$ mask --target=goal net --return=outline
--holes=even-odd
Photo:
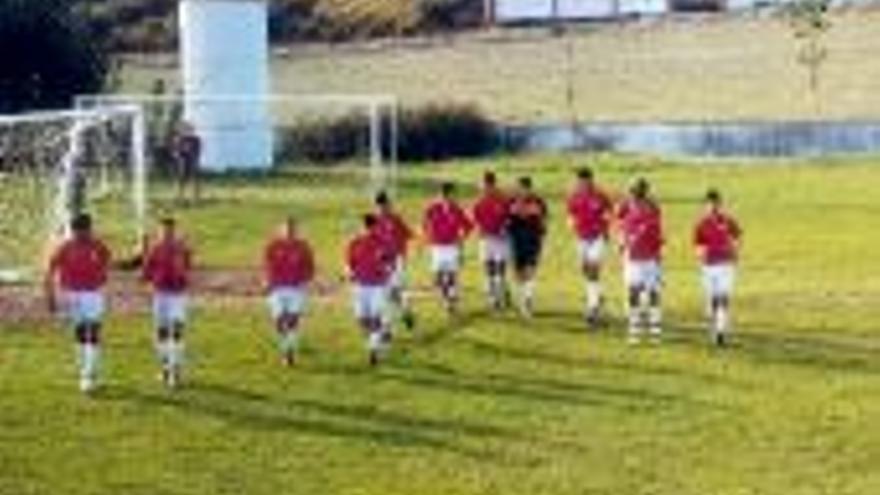
[[[161,93],[134,95],[83,95],[76,99],[77,109],[96,110],[132,105],[141,108],[146,119],[148,160],[151,168],[169,177],[175,176],[174,136],[184,126],[191,127],[203,142],[199,170],[206,173],[252,170],[264,171],[270,167],[277,172],[296,176],[304,186],[302,194],[338,196],[347,192],[360,197],[381,189],[394,189],[397,166],[397,99],[387,95],[275,94],[260,96],[242,95],[188,96],[180,94]],[[248,156],[260,156],[258,167],[238,167],[249,163],[228,163],[246,161]]]
[[[144,118],[139,107],[121,105],[107,109],[42,112],[0,117],[0,251],[0,283],[17,283],[35,280],[44,266],[51,247],[68,234],[68,225],[74,213],[85,212],[95,215],[98,228],[119,254],[137,246],[143,235],[147,210]]]

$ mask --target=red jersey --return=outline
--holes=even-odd
[[[652,201],[631,200],[622,205],[619,214],[624,245],[629,259],[637,261],[660,260],[662,248],[664,242],[662,228],[662,215],[659,206]]]
[[[515,196],[511,202],[510,211],[511,218],[510,223],[510,227],[512,231],[531,231],[540,235],[545,234],[548,214],[548,209],[544,200],[536,194],[530,193]]]
[[[161,240],[150,249],[145,260],[142,271],[143,279],[151,283],[155,290],[165,292],[183,292],[189,284],[189,273],[192,267],[192,254],[187,245],[181,240],[174,239],[170,240]]]
[[[386,284],[392,272],[393,252],[389,250],[383,239],[374,232],[358,235],[349,243],[347,253],[347,265],[353,279],[358,284],[370,286],[380,286]]]
[[[498,189],[493,188],[486,191],[477,201],[472,208],[472,214],[477,227],[481,235],[486,236],[498,236],[503,235],[509,221],[510,207],[511,202],[507,195]]]
[[[389,211],[377,214],[377,222],[375,228],[378,235],[385,241],[392,251],[395,257],[406,255],[408,244],[413,236],[413,232],[400,215],[394,212]]]
[[[270,289],[282,287],[296,287],[308,283],[314,278],[315,266],[313,252],[310,245],[304,240],[297,238],[279,237],[269,241],[264,250],[263,266],[265,279]]]
[[[735,261],[737,255],[736,250],[736,244],[741,235],[740,227],[734,218],[722,212],[713,212],[707,214],[699,220],[694,230],[694,244],[702,248],[702,261],[707,264],[717,264]]]
[[[582,239],[590,240],[607,236],[609,225],[609,215],[612,209],[612,203],[609,197],[600,189],[593,187],[577,188],[570,196],[567,204],[569,216],[572,220],[574,229],[577,235]]]
[[[464,240],[473,228],[473,224],[464,211],[457,203],[440,199],[431,203],[425,211],[423,223],[425,234],[431,244],[438,245],[455,245]]]
[[[98,291],[106,284],[111,257],[111,253],[104,243],[92,237],[80,239],[74,238],[66,241],[56,250],[50,261],[50,270],[58,272],[60,285],[64,290],[73,291]]]

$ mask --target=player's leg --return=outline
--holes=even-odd
[[[376,366],[379,362],[383,352],[390,343],[389,334],[384,327],[382,319],[385,312],[386,291],[385,287],[378,287],[373,286],[365,288],[364,298],[365,312],[367,316],[368,338],[369,362],[371,366]]]
[[[588,325],[593,326],[599,323],[602,300],[601,271],[601,265],[604,248],[604,241],[601,239],[581,240],[581,252],[582,270],[586,284],[585,291],[585,314]]]
[[[714,267],[714,276],[712,296],[713,318],[713,326],[714,340],[717,345],[722,346],[727,343],[730,327],[730,295],[732,290],[734,275],[734,270],[732,265],[725,264]]]
[[[171,351],[171,332],[170,323],[168,316],[167,303],[163,294],[156,292],[153,295],[152,307],[156,357],[160,366],[160,375],[163,382],[167,384],[170,371]]]
[[[80,372],[80,387],[83,392],[90,392],[95,389],[100,359],[101,331],[104,309],[104,302],[103,295],[98,292],[81,292],[72,294],[73,300],[74,312],[73,316],[78,333],[81,349]]]
[[[301,311],[304,301],[304,294],[292,287],[286,288],[275,288],[270,296],[270,303],[277,336],[278,347],[283,363],[287,366],[292,366],[295,362],[295,356],[298,344],[298,329]]]
[[[643,310],[642,306],[644,290],[642,262],[630,260],[626,260],[624,267],[624,278],[627,289],[627,308],[628,330],[628,339],[631,344],[635,344],[639,343],[643,329]]]
[[[646,264],[646,284],[648,303],[648,319],[649,331],[651,335],[655,340],[659,340],[662,333],[662,267],[657,259]]]
[[[170,331],[169,340],[169,352],[168,365],[169,371],[167,385],[174,388],[179,383],[185,358],[185,345],[184,336],[186,328],[187,316],[187,299],[185,295],[181,294],[167,294],[167,320]]]

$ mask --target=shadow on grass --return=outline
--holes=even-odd
[[[382,411],[375,407],[334,403],[304,399],[280,400],[269,395],[214,383],[195,383],[174,393],[159,391],[153,393],[125,387],[108,389],[101,396],[103,400],[133,402],[140,406],[172,408],[188,414],[203,415],[224,421],[237,428],[295,435],[300,434],[335,438],[396,448],[425,448],[444,451],[479,461],[493,461],[493,456],[484,449],[474,449],[448,438],[450,432],[459,432],[469,436],[484,439],[511,439],[513,434],[500,428],[463,422],[422,418],[395,412]]]
[[[880,351],[875,342],[870,342],[866,339],[853,339],[849,341],[842,340],[841,336],[802,330],[800,334],[794,333],[789,329],[758,327],[743,327],[735,337],[736,346],[730,351],[741,355],[754,362],[765,364],[777,364],[840,372],[880,374]]]
[[[626,411],[641,411],[656,408],[658,404],[668,406],[677,403],[707,407],[716,406],[687,397],[638,388],[631,388],[584,382],[563,381],[526,375],[513,375],[492,371],[480,376],[466,375],[444,366],[424,364],[415,369],[387,368],[380,369],[382,378],[422,388],[439,390],[455,394],[465,393],[487,396],[498,399],[510,399],[543,404],[554,404],[562,406],[610,408]]]

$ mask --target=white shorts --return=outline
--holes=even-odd
[[[624,265],[624,276],[627,287],[632,288],[640,288],[651,291],[656,291],[662,289],[662,268],[660,262],[656,260],[627,260]]]
[[[67,317],[74,326],[89,323],[99,323],[102,321],[106,307],[105,298],[102,292],[96,291],[69,291],[64,294],[65,312]]]
[[[273,319],[277,320],[285,315],[301,315],[306,303],[307,292],[304,287],[278,287],[271,290],[268,300],[270,311]]]
[[[711,264],[703,265],[702,270],[702,281],[705,293],[710,297],[729,296],[732,292],[735,279],[735,269],[733,264],[726,263],[720,264]]]
[[[457,272],[460,267],[460,261],[461,255],[459,247],[454,245],[434,245],[431,249],[431,269],[433,273],[442,272]]]
[[[481,240],[481,248],[482,260],[485,262],[506,262],[510,256],[510,248],[508,239],[503,236],[484,236]]]
[[[385,313],[387,302],[387,296],[388,292],[386,286],[379,286],[357,285],[353,285],[352,300],[354,313],[357,319],[372,318],[381,318]]]
[[[188,297],[184,294],[178,293],[156,292],[153,297],[153,317],[156,328],[167,328],[178,325],[182,325],[186,322],[187,316]]]
[[[599,264],[603,260],[606,244],[605,238],[600,237],[592,239],[580,239],[578,243],[578,251],[580,259],[582,263]]]
[[[392,273],[389,278],[388,284],[389,288],[400,290],[405,288],[407,279],[405,258],[402,256],[398,256],[395,260]]]

